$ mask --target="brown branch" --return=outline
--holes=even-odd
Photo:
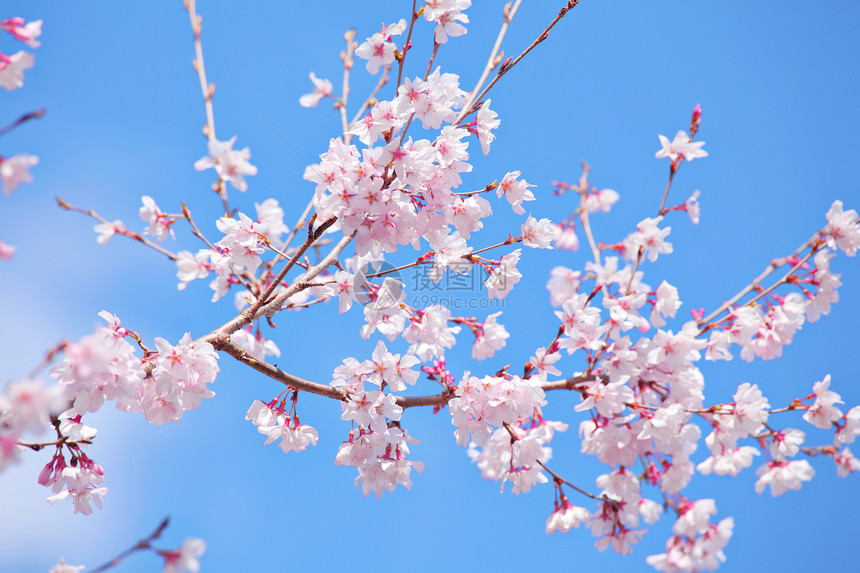
[[[306,380],[290,374],[267,362],[256,358],[249,355],[243,348],[228,338],[214,341],[213,346],[218,350],[222,350],[240,362],[247,365],[271,378],[295,389],[339,400],[347,400],[349,393],[345,390]]]
[[[29,120],[43,117],[46,111],[43,107],[39,109],[25,114],[19,117],[19,118],[8,125],[0,129],[0,136],[5,135],[22,124]]]
[[[273,292],[288,273],[301,257],[323,234],[323,233],[337,221],[337,217],[334,216],[323,222],[316,230],[309,230],[308,237],[301,247],[297,250],[277,276],[257,299],[251,307],[249,313],[254,314],[266,303]]]
[[[328,267],[336,263],[338,257],[342,251],[354,238],[355,232],[350,235],[343,237],[321,262],[310,268],[291,285],[281,292],[270,302],[263,305],[256,310],[246,309],[233,319],[222,325],[199,339],[215,345],[229,340],[230,335],[246,326],[263,315],[270,316],[277,312],[287,299],[307,287],[308,283]]]

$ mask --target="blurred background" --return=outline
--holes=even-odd
[[[712,310],[755,277],[775,257],[788,254],[826,223],[824,215],[835,198],[860,208],[857,180],[860,85],[858,3],[618,1],[581,3],[554,29],[549,38],[498,83],[489,96],[502,122],[486,159],[472,140],[474,171],[464,178],[463,190],[478,189],[516,169],[537,188],[526,212],[558,220],[574,210],[573,195],[553,197],[551,181],[578,179],[582,159],[590,162],[592,184],[617,190],[622,198],[610,214],[592,218],[597,239],[615,243],[657,210],[668,175],[668,161],[655,159],[659,135],[686,129],[695,103],[704,109],[699,136],[711,156],[683,165],[673,184],[670,205],[701,189],[702,218],[696,227],[682,213],[668,217],[675,253],[643,267],[646,282],[656,287],[663,279],[678,287],[684,306],[666,328],[678,329],[694,308]],[[303,394],[298,402],[302,421],[320,430],[319,446],[297,455],[262,445],[264,438],[243,416],[254,399],[271,400],[283,388],[223,356],[214,396],[175,425],[157,427],[107,406],[84,420],[101,431],[88,453],[105,468],[108,495],[93,516],[73,515],[71,503],[49,506],[35,478],[51,453],[28,453],[0,477],[0,571],[44,572],[61,557],[92,570],[151,532],[165,515],[173,519],[160,545],[171,549],[191,535],[207,540],[202,571],[322,569],[365,571],[394,567],[412,570],[587,569],[650,571],[644,556],[662,552],[673,522],[669,515],[651,529],[631,557],[597,553],[587,529],[548,537],[543,530],[554,499],[550,484],[516,497],[485,480],[455,441],[448,411],[409,410],[402,423],[419,441],[410,456],[427,464],[411,489],[366,499],[353,485],[355,468],[333,467],[334,455],[349,431],[337,403]],[[0,155],[36,154],[35,183],[21,186],[0,208],[0,239],[19,248],[13,260],[0,263],[0,360],[3,382],[26,376],[52,344],[90,334],[104,308],[145,339],[203,335],[234,315],[232,296],[212,305],[206,280],[176,291],[175,266],[158,253],[119,236],[100,248],[91,219],[58,209],[56,195],[141,232],[140,197],[149,194],[168,213],[186,202],[205,233],[215,238],[220,204],[210,189],[214,172],[195,172],[193,162],[207,154],[200,84],[190,64],[194,54],[189,22],[181,2],[37,3],[6,0],[1,16],[45,20],[41,46],[22,89],[0,94],[3,125],[40,106],[48,114],[1,138]],[[292,226],[314,189],[301,175],[339,133],[340,119],[327,101],[314,110],[299,107],[298,98],[312,89],[308,72],[331,79],[339,94],[344,31],[356,27],[358,42],[410,13],[411,2],[252,2],[199,2],[207,74],[218,85],[214,100],[217,137],[251,149],[259,174],[249,178],[247,194],[230,189],[231,203],[253,215],[255,202],[276,197]],[[760,458],[737,478],[697,475],[685,492],[690,498],[715,497],[720,518],[735,516],[735,530],[721,571],[851,569],[857,560],[851,520],[860,509],[856,475],[839,480],[829,459],[814,460],[815,480],[777,499],[753,490]],[[842,300],[816,324],[807,324],[778,361],[702,363],[708,403],[727,401],[743,381],[758,384],[775,407],[807,394],[828,372],[847,409],[860,402],[856,363],[860,276],[856,260],[838,256],[832,270],[842,275]],[[470,362],[471,335],[465,331],[447,358],[452,371],[491,374],[509,362],[516,371],[559,327],[544,286],[552,266],[583,267],[587,252],[524,250],[523,279],[497,310],[511,336],[502,352],[482,363]],[[283,352],[278,365],[296,375],[325,383],[344,357],[369,358],[379,336],[360,339],[361,312],[338,315],[336,303],[281,315],[273,338]],[[503,2],[482,0],[468,10],[468,34],[441,47],[436,62],[472,89],[502,22]],[[553,469],[588,490],[607,468],[580,454],[574,396],[552,394],[545,415],[572,425],[554,439]],[[563,2],[524,2],[504,42],[505,56],[515,56],[538,36]],[[505,239],[523,220],[493,197],[493,216],[471,242],[477,249]],[[420,20],[405,74],[422,76],[432,44],[432,25]],[[350,118],[376,82],[357,58],[353,74]],[[791,413],[774,422],[806,430],[809,445],[826,444],[833,434],[816,430]],[[159,558],[135,554],[116,571],[159,571]],[[201,247],[180,223],[171,251]],[[23,46],[3,35],[0,50],[9,55]],[[561,369],[571,374],[579,363],[565,357]],[[420,381],[416,394],[436,391]],[[392,97],[393,81],[379,96]],[[707,457],[703,443],[693,460]]]

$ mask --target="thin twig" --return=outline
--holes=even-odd
[[[388,82],[391,65],[390,64],[383,67],[381,76],[377,84],[371,93],[366,99],[348,126],[351,129],[354,124],[361,118],[366,110],[375,103],[377,94],[381,89]]]
[[[16,120],[1,129],[0,130],[0,136],[5,135],[22,124],[29,120],[43,117],[46,111],[43,107],[39,109],[25,114],[21,116]]]
[[[478,91],[483,85],[492,69],[498,64],[499,52],[502,42],[510,24],[522,1],[523,0],[516,0],[512,6],[510,2],[505,6],[503,16],[503,22],[496,40],[482,74],[472,91],[471,91],[461,112],[454,124],[459,124],[465,117],[475,101],[475,97]]]
[[[518,56],[509,64],[499,69],[495,77],[474,101],[475,103],[466,111],[465,115],[461,114],[464,118],[479,108],[485,96],[497,82],[533,49],[547,38],[552,28],[573,8],[578,4],[578,0],[569,0],[566,5],[539,36]]]
[[[758,288],[762,281],[774,271],[784,265],[785,261],[797,257],[801,252],[817,243],[822,235],[822,231],[820,230],[815,232],[812,236],[787,257],[775,259],[767,266],[761,274],[729,300],[724,302],[721,306],[706,317],[699,321],[699,325],[705,325],[725,311],[750,292]]]
[[[336,222],[337,217],[332,217],[320,225],[317,229],[309,232],[307,240],[303,244],[290,259],[274,280],[268,286],[252,305],[249,311],[252,315],[256,313],[262,305],[266,303],[271,295],[280,283],[305,252],[318,240],[327,229]]]
[[[347,133],[350,129],[350,125],[347,120],[347,108],[348,96],[350,91],[349,84],[349,79],[350,71],[354,64],[353,53],[358,46],[354,39],[356,33],[355,29],[351,29],[344,34],[344,39],[347,45],[346,51],[341,53],[341,58],[344,65],[342,96],[339,105],[339,110],[341,118],[343,131],[343,141],[347,144],[351,141],[352,135]]]
[[[416,10],[416,0],[413,0],[411,18],[406,40],[402,51],[398,60],[398,74],[397,83],[395,89],[395,96],[397,93],[401,83],[403,70],[405,63],[405,58],[408,51],[411,47],[411,39],[412,33],[415,23],[420,16]]]
[[[196,14],[196,0],[185,0],[184,4],[189,16],[194,37],[195,57],[192,63],[198,76],[204,101],[207,120],[204,133],[210,143],[216,141],[216,135],[212,99],[215,89],[215,84],[209,84],[206,77],[201,39],[202,17]],[[216,190],[223,204],[225,213],[230,213],[225,181],[219,176]]]
[[[167,250],[139,234],[126,230],[121,231],[116,231],[116,234],[122,235],[137,241],[157,251],[172,260],[177,260],[177,255]],[[58,196],[56,200],[61,209],[73,211],[89,216],[103,224],[113,224],[107,220],[92,209],[85,209],[70,204]]]

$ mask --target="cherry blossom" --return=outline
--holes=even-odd
[[[436,44],[445,44],[449,37],[457,37],[465,34],[468,30],[461,24],[469,22],[468,17],[461,12],[471,6],[471,0],[425,0],[424,13],[425,19],[430,22],[436,22],[435,39]]]
[[[547,288],[550,292],[550,304],[557,307],[560,306],[576,294],[580,284],[580,278],[583,273],[561,266],[557,266],[552,269],[550,273],[551,277],[547,284]]]
[[[490,109],[491,99],[487,99],[477,112],[474,131],[477,135],[484,155],[488,155],[491,143],[495,138],[493,131],[498,128],[501,122],[496,112]]]
[[[310,93],[301,96],[299,100],[300,105],[307,108],[317,106],[323,97],[327,97],[331,96],[333,87],[331,83],[328,79],[319,79],[312,71],[309,76],[314,86],[314,90]]]
[[[674,162],[680,155],[688,161],[692,161],[693,159],[708,156],[707,152],[700,148],[706,143],[702,141],[693,142],[685,131],[680,130],[671,142],[663,135],[658,136],[661,143],[662,149],[654,155],[658,158],[668,157]]]
[[[522,276],[516,267],[521,255],[521,250],[518,249],[507,255],[501,257],[498,267],[493,270],[489,277],[483,284],[487,287],[488,298],[503,298],[507,296]]]
[[[58,386],[46,386],[43,379],[25,379],[7,383],[4,393],[0,395],[0,412],[7,413],[2,418],[4,426],[9,430],[19,434],[26,432],[41,434],[49,427],[51,417],[58,414],[68,406],[62,388]]]
[[[632,236],[632,243],[637,247],[643,250],[649,261],[655,262],[660,254],[669,254],[673,252],[673,245],[665,240],[665,239],[671,231],[671,227],[659,228],[658,226],[664,217],[660,216],[655,218],[648,218],[640,222],[637,226],[637,233]]]
[[[75,566],[67,564],[65,561],[65,558],[61,558],[59,562],[52,566],[48,573],[80,573],[86,567],[83,565]]]
[[[837,466],[837,475],[840,477],[845,477],[850,473],[860,471],[860,460],[853,456],[852,452],[846,447],[834,454],[834,460]]]
[[[698,199],[701,194],[699,190],[695,190],[692,194],[683,204],[683,209],[689,216],[693,224],[697,224],[699,223],[701,211]]]
[[[681,305],[679,298],[679,294],[677,289],[664,280],[658,287],[655,292],[656,301],[653,308],[650,318],[651,325],[658,328],[666,325],[664,317],[674,318]]]
[[[178,269],[176,277],[181,281],[177,286],[178,290],[184,290],[190,281],[207,277],[210,269],[208,262],[212,252],[208,249],[202,249],[195,254],[188,251],[181,251],[177,253],[177,265]]]
[[[260,229],[265,228],[265,233],[268,238],[273,241],[280,241],[282,235],[289,232],[289,228],[284,223],[284,211],[277,200],[273,198],[269,198],[261,203],[255,203],[255,209],[257,213],[257,222],[260,223]]]
[[[7,57],[0,52],[0,85],[8,91],[23,87],[24,81],[24,70],[32,68],[36,57],[32,54],[24,51],[20,51]]]
[[[0,260],[11,260],[17,248],[0,240]]]
[[[766,487],[770,486],[771,493],[775,498],[789,490],[799,490],[802,486],[802,482],[811,480],[815,472],[807,460],[794,460],[789,462],[777,461],[770,462],[758,468],[756,474],[759,478],[755,485],[756,493],[762,493]]]
[[[496,190],[498,198],[504,195],[512,207],[515,213],[522,215],[525,211],[522,206],[522,202],[535,200],[534,194],[527,189],[534,186],[523,180],[518,180],[521,174],[520,170],[506,173]]]
[[[383,29],[370,37],[355,50],[355,55],[363,59],[368,60],[366,66],[368,73],[375,75],[381,66],[386,66],[390,64],[394,61],[396,48],[391,40],[392,36],[400,35],[406,30],[406,23],[405,19],[402,19],[395,24],[383,25]]]
[[[199,171],[211,168],[215,169],[219,179],[230,182],[238,191],[247,191],[247,185],[243,177],[250,175],[256,175],[258,169],[247,161],[251,155],[249,148],[245,148],[240,151],[232,149],[237,137],[235,136],[226,142],[211,140],[208,145],[209,156],[202,158],[194,163],[194,168]]]
[[[806,434],[799,430],[790,428],[777,431],[773,436],[771,444],[769,446],[769,450],[774,460],[781,461],[785,461],[789,458],[795,456],[799,451],[800,446],[804,443]]]
[[[813,425],[820,428],[829,429],[832,423],[840,419],[844,415],[834,404],[843,403],[839,394],[828,389],[830,384],[830,375],[828,374],[822,381],[816,382],[813,386],[813,390],[815,397],[815,401],[811,407],[804,413],[803,419]]]
[[[527,220],[521,227],[523,244],[529,247],[551,249],[553,241],[557,238],[558,232],[558,227],[552,223],[548,218],[544,218],[539,221],[530,215]]]
[[[572,528],[577,528],[591,517],[591,514],[584,508],[572,505],[565,498],[561,505],[552,512],[546,523],[546,534],[558,532],[566,533]]]
[[[555,242],[555,247],[565,250],[576,251],[579,249],[579,239],[574,226],[572,225],[565,225],[563,226],[557,226],[557,232]]]
[[[476,337],[472,351],[472,357],[477,360],[482,360],[491,357],[499,350],[505,346],[506,340],[510,335],[502,324],[498,324],[496,319],[503,313],[500,312],[489,315],[484,322],[476,331]]]
[[[860,223],[858,223],[858,213],[854,210],[843,211],[843,205],[842,201],[836,200],[826,214],[828,224],[825,228],[828,246],[832,248],[838,248],[844,252],[848,256],[854,256],[860,246]]]
[[[0,29],[7,31],[16,39],[23,42],[32,48],[38,48],[41,44],[36,39],[41,35],[43,20],[38,20],[27,22],[22,18],[18,17],[14,17],[0,21]]]
[[[617,192],[611,189],[602,189],[590,192],[585,195],[583,203],[584,208],[590,213],[602,212],[606,213],[610,212],[612,206],[619,200],[620,196]]]
[[[38,164],[39,158],[33,155],[21,154],[6,158],[0,157],[0,183],[2,183],[4,196],[8,197],[10,193],[16,189],[19,184],[24,183],[32,183],[33,177],[29,172],[30,168]]]
[[[122,234],[126,232],[125,226],[121,220],[115,220],[112,222],[106,222],[93,226],[94,231],[98,233],[97,241],[102,247],[106,247],[109,240],[114,234],[118,233]]]
[[[103,468],[91,462],[84,465],[83,463],[77,467],[68,466],[61,470],[61,479],[55,482],[54,491],[60,492],[46,499],[49,503],[53,504],[63,499],[70,499],[74,505],[74,513],[82,513],[90,516],[93,502],[98,508],[102,508],[102,496],[107,495],[107,487],[100,487],[104,480]]]
[[[193,573],[197,573],[200,569],[199,558],[206,550],[206,544],[202,539],[196,538],[187,538],[179,548],[171,551],[160,552],[165,560],[163,573],[182,573],[186,571]]]
[[[170,222],[165,215],[150,196],[143,196],[142,199],[143,206],[139,209],[139,215],[142,220],[150,225],[145,232],[149,235],[154,236],[157,243],[163,240],[171,233]]]

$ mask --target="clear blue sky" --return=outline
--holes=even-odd
[[[490,157],[477,156],[466,187],[476,189],[514,169],[537,186],[533,214],[558,218],[574,208],[567,200],[551,197],[551,180],[578,178],[582,159],[592,164],[592,182],[622,194],[612,214],[596,220],[596,232],[607,241],[617,240],[658,207],[668,168],[655,158],[658,135],[686,129],[695,103],[704,109],[700,136],[711,156],[683,167],[672,190],[678,202],[700,188],[703,220],[696,227],[680,216],[671,222],[675,254],[646,267],[646,281],[655,286],[664,278],[680,289],[684,318],[692,307],[712,309],[754,277],[774,257],[789,253],[825,223],[824,214],[835,198],[860,209],[857,179],[860,85],[860,4],[845,2],[599,2],[584,0],[528,58],[495,88],[491,100],[502,121]],[[208,542],[203,571],[314,569],[368,571],[386,566],[414,570],[650,570],[643,558],[662,551],[673,520],[655,525],[631,557],[597,553],[588,530],[546,537],[543,524],[552,508],[552,488],[547,485],[523,496],[498,493],[498,483],[485,482],[454,442],[449,415],[410,410],[403,423],[421,442],[412,453],[428,467],[410,490],[366,500],[352,484],[355,470],[331,465],[347,429],[336,403],[304,395],[299,403],[303,421],[320,429],[320,445],[300,455],[269,447],[243,415],[253,400],[273,398],[280,386],[223,358],[215,397],[176,426],[156,427],[107,407],[91,419],[101,433],[89,453],[106,469],[105,509],[89,517],[73,515],[70,505],[49,506],[35,478],[49,454],[33,455],[0,477],[0,571],[45,571],[61,556],[92,569],[151,531],[166,514],[173,517],[166,546],[196,535]],[[42,42],[22,90],[0,94],[3,124],[38,106],[48,115],[1,139],[0,154],[33,153],[41,157],[34,180],[1,204],[0,239],[19,246],[15,259],[0,264],[0,356],[4,381],[24,376],[52,343],[89,334],[105,308],[147,339],[202,335],[231,316],[231,301],[211,305],[205,283],[177,292],[174,264],[128,240],[113,239],[105,250],[96,244],[91,220],[56,208],[55,195],[138,229],[140,197],[147,194],[173,213],[184,199],[201,222],[216,217],[218,206],[208,189],[212,176],[195,172],[191,165],[206,153],[203,104],[191,62],[194,47],[183,3],[37,3],[8,0],[1,15],[45,20]],[[294,221],[313,188],[300,177],[340,128],[335,111],[299,108],[298,97],[310,90],[309,71],[338,83],[342,33],[355,26],[359,41],[408,13],[409,2],[201,2],[207,72],[218,87],[214,100],[218,136],[251,148],[258,171],[247,194],[231,193],[242,210],[275,196]],[[736,479],[697,475],[687,495],[716,498],[720,517],[733,515],[737,523],[722,572],[856,568],[854,517],[860,509],[857,477],[839,480],[829,460],[815,460],[816,478],[802,490],[775,499],[753,492],[755,465]],[[848,407],[860,403],[855,357],[860,286],[857,260],[840,257],[833,263],[845,286],[831,315],[805,327],[778,362],[704,364],[708,402],[726,401],[741,382],[757,383],[775,405],[807,393],[828,372]],[[339,316],[333,305],[282,318],[276,340],[282,350],[280,364],[300,376],[325,382],[344,356],[369,357],[376,342],[359,339],[360,315]],[[503,321],[513,336],[501,355],[481,365],[490,374],[507,362],[522,362],[558,328],[543,285],[553,265],[583,266],[587,253],[530,253],[523,266],[525,278],[505,302]],[[437,62],[472,86],[496,36],[503,2],[480,0],[470,11],[469,34],[442,47]],[[554,441],[554,466],[568,478],[590,488],[602,468],[579,454],[573,397],[552,395],[548,414],[575,427]],[[524,2],[505,42],[507,55],[519,53],[551,19],[561,1]],[[481,247],[506,236],[520,220],[508,212],[481,236]],[[424,25],[408,73],[423,74],[430,26]],[[160,566],[153,556],[137,556],[118,571],[157,571]],[[783,423],[807,430],[811,445],[828,441],[798,418]],[[354,99],[373,85],[358,63]],[[182,232],[175,248],[198,248]],[[0,50],[9,53],[16,45],[2,37]]]

